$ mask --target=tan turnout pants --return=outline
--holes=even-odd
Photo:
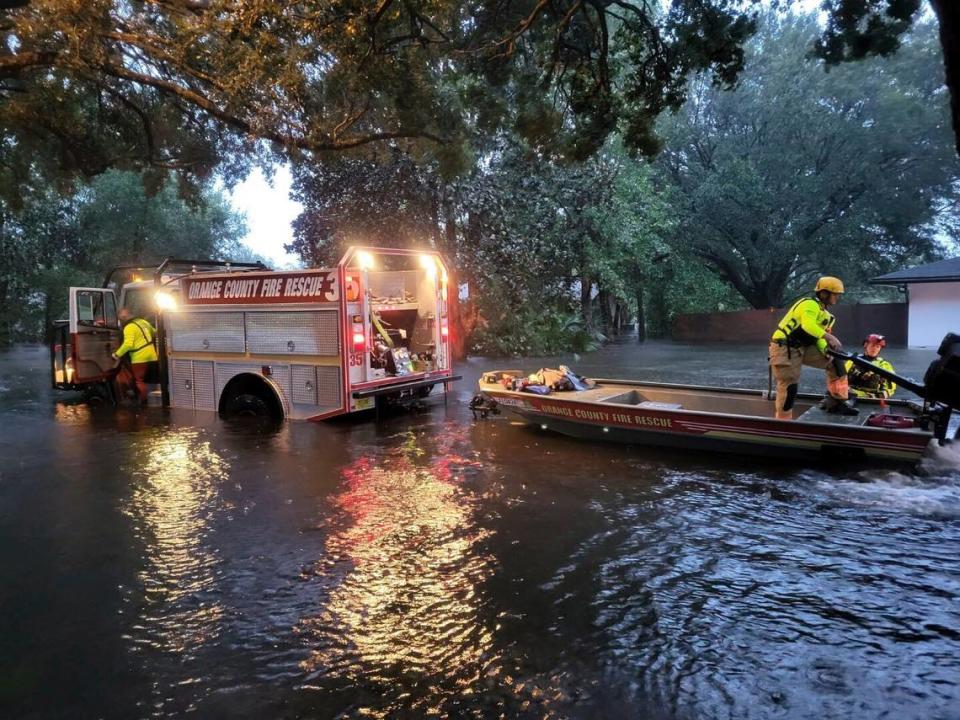
[[[822,353],[814,346],[794,348],[771,342],[769,349],[769,360],[776,383],[776,418],[781,419],[789,419],[793,417],[792,408],[803,365],[825,370],[829,395],[839,401],[847,401],[849,394],[849,389],[846,375],[840,375],[831,358]]]

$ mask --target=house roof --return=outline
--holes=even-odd
[[[886,285],[898,285],[910,283],[928,283],[960,281],[960,256],[890,273],[869,279],[869,284]]]

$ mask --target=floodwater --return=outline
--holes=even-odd
[[[564,361],[585,374],[750,387],[766,386],[764,348],[713,348],[625,342],[582,357],[518,362],[470,360],[449,401],[375,422],[289,423],[272,430],[225,422],[212,415],[86,408],[48,390],[44,349],[20,347],[0,355],[0,718],[627,718],[654,719],[845,718],[960,718],[960,444],[938,450],[916,470],[813,469],[741,458],[588,444],[512,424],[505,416],[474,422],[466,406],[480,371],[506,365],[529,369]],[[886,354],[904,373],[921,376],[932,352],[894,350]],[[816,390],[822,378],[806,369],[807,389]]]

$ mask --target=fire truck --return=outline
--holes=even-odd
[[[351,247],[333,268],[273,272],[261,264],[168,260],[153,268],[123,266],[109,271],[102,288],[71,287],[68,320],[56,322],[50,351],[53,388],[83,392],[92,400],[118,401],[117,370],[111,353],[123,342],[117,309],[127,307],[136,315],[156,321],[160,388],[152,401],[167,407],[301,419],[318,420],[379,407],[382,402],[423,398],[438,384],[445,392],[455,379],[451,363],[449,276],[443,257],[432,251]]]

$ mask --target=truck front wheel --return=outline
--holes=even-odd
[[[113,394],[110,387],[103,382],[83,388],[83,398],[84,402],[93,407],[99,407],[109,404],[113,404]],[[120,392],[117,388],[113,392]]]

